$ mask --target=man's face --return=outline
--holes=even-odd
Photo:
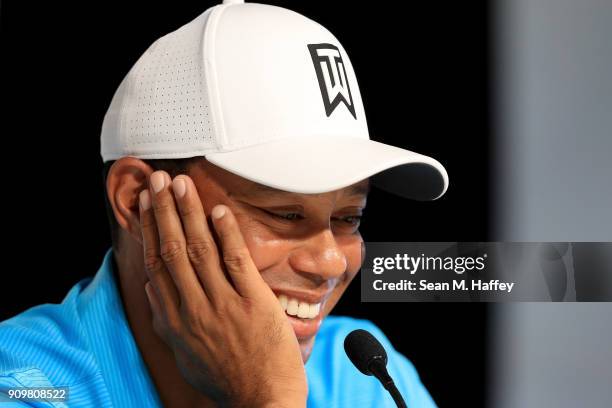
[[[286,311],[300,345],[303,361],[307,360],[310,355],[316,334],[323,318],[328,315],[360,268],[362,260],[362,238],[359,232],[359,218],[366,205],[368,179],[346,188],[322,194],[297,194],[269,188],[232,174],[204,160],[189,168],[189,175],[195,183],[207,215],[216,204],[224,204],[231,208],[236,217],[252,257],[263,278],[277,296],[282,305],[287,304]]]

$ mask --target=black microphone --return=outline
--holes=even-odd
[[[344,341],[344,348],[348,357],[358,370],[364,374],[376,377],[389,392],[396,404],[400,408],[407,408],[406,404],[400,393],[386,369],[387,361],[387,354],[380,342],[368,331],[361,329],[357,329],[348,334]]]

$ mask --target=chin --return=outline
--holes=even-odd
[[[298,340],[299,345],[303,363],[305,364],[309,358],[311,354],[313,346],[315,341],[316,335],[308,339]]]

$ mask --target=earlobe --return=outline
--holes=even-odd
[[[139,206],[139,193],[144,189],[148,187],[147,183],[148,177],[154,171],[151,167],[141,160],[131,157],[125,157],[116,161],[109,170],[106,183],[106,192],[116,220],[120,227],[129,234],[134,239],[140,243],[142,242],[140,227]]]

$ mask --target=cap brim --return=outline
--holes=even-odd
[[[319,137],[282,139],[232,151],[212,153],[205,155],[208,161],[230,172],[250,180],[267,186],[286,191],[305,194],[323,193],[344,188],[370,177],[372,184],[392,193],[411,199],[420,200],[434,200],[443,195],[448,185],[448,175],[443,166],[433,158],[404,149],[371,140],[350,137],[340,138]]]

